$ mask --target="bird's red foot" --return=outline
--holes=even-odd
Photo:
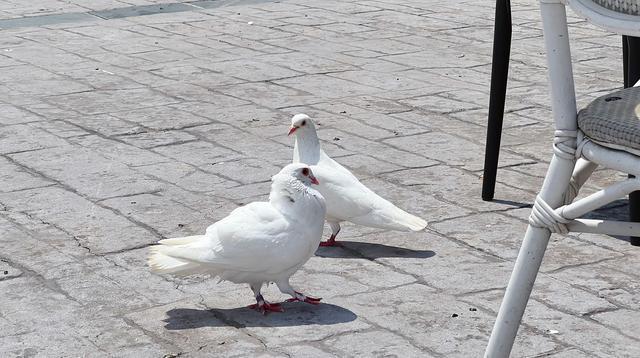
[[[326,241],[319,244],[320,247],[343,247],[343,245],[341,242],[337,242],[333,237]]]
[[[279,303],[269,303],[265,301],[261,303],[258,303],[247,306],[248,308],[256,310],[260,312],[264,315],[265,315],[269,312],[284,312],[284,310]]]
[[[304,302],[315,305],[319,305],[321,302],[322,298],[318,298],[309,296],[307,296],[297,291],[295,291],[297,297],[288,299],[287,302],[293,302],[297,301]]]

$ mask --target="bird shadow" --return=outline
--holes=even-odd
[[[221,327],[232,326],[237,328],[252,327],[286,327],[310,325],[334,325],[354,321],[358,316],[351,311],[336,305],[323,303],[316,305],[305,304],[298,302],[285,302],[281,304],[285,312],[274,312],[264,315],[252,309],[245,307],[241,307],[229,309],[204,309],[178,308],[167,311],[168,318],[164,320],[166,330],[181,330],[208,327]]]
[[[436,255],[435,251],[427,250],[416,250],[393,246],[375,243],[348,241],[339,241],[344,247],[319,247],[316,253],[316,256],[332,258],[365,258],[369,259],[386,258],[420,258],[424,259],[432,257]]]

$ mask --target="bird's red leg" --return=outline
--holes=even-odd
[[[342,247],[343,245],[342,243],[338,242],[335,240],[336,236],[335,234],[332,234],[328,240],[319,244],[320,247]]]
[[[265,315],[269,312],[284,312],[284,310],[279,303],[270,303],[265,300],[264,299],[262,295],[261,294],[256,297],[256,298],[257,303],[255,304],[249,305],[248,308],[254,309],[260,312],[264,315]]]
[[[319,305],[322,298],[318,298],[305,295],[297,291],[294,291],[296,295],[296,297],[288,299],[287,302],[292,302],[297,301],[304,302],[315,305]]]

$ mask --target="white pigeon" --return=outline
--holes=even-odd
[[[292,119],[289,135],[295,134],[296,138],[294,147],[293,162],[310,165],[320,183],[318,190],[326,200],[327,211],[326,220],[330,225],[332,233],[328,241],[322,242],[319,246],[341,246],[335,240],[340,228],[340,222],[347,221],[364,226],[404,231],[421,231],[427,227],[427,221],[404,211],[385,199],[381,197],[361,183],[351,172],[325,154],[321,148],[315,127],[310,117],[304,114],[297,114]]]
[[[208,273],[215,277],[236,283],[248,283],[255,295],[257,304],[249,306],[265,313],[269,311],[283,311],[280,305],[265,301],[260,291],[264,284],[274,282],[281,292],[293,296],[289,301],[301,301],[313,304],[319,304],[320,298],[311,297],[294,290],[288,280],[315,252],[321,240],[326,209],[324,197],[310,185],[319,183],[309,166],[297,163],[288,165],[272,178],[271,190],[268,202],[253,202],[234,210],[226,217],[208,227],[204,235],[160,240],[158,245],[152,247],[148,262],[152,272],[185,275],[197,273]]]

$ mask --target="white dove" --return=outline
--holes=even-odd
[[[293,296],[289,301],[301,301],[318,305],[321,299],[307,296],[293,289],[288,280],[315,252],[321,240],[326,209],[324,197],[310,185],[319,183],[308,165],[302,164],[289,164],[272,178],[271,190],[268,202],[253,202],[234,210],[226,217],[208,227],[204,235],[193,236],[160,240],[158,245],[152,247],[148,262],[152,272],[185,275],[197,273],[208,273],[215,277],[236,283],[248,283],[255,295],[257,303],[250,306],[264,313],[268,311],[283,311],[280,305],[267,302],[261,294],[261,288],[266,283],[275,282],[281,292]]]
[[[340,222],[347,221],[364,226],[405,231],[420,231],[426,228],[427,222],[419,217],[409,214],[375,193],[364,185],[348,170],[325,154],[321,148],[315,127],[310,117],[304,114],[297,114],[292,119],[289,135],[296,134],[293,158],[293,163],[302,163],[310,165],[320,183],[318,190],[326,200],[327,211],[326,220],[331,227],[332,233],[328,241],[322,242],[319,246],[340,246],[335,239],[340,230]]]

